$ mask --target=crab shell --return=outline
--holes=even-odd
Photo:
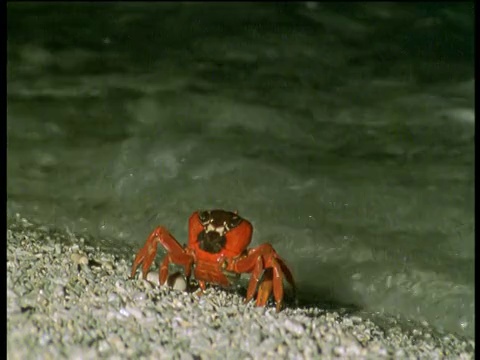
[[[216,283],[223,286],[229,286],[234,278],[238,278],[239,274],[227,270],[227,259],[236,258],[245,253],[246,250],[251,241],[253,228],[250,222],[242,218],[234,212],[230,212],[222,210],[195,211],[190,217],[189,222],[189,239],[188,246],[193,252],[195,256],[195,261],[194,275],[197,280]]]
[[[196,250],[197,256],[207,260],[213,261],[222,256],[229,257],[235,257],[241,255],[250,243],[252,236],[253,228],[250,222],[242,218],[237,213],[221,210],[204,211],[194,212],[191,216],[189,222],[189,247]]]

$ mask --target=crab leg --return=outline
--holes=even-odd
[[[261,257],[260,256],[256,258],[256,260],[250,279],[248,287],[246,296],[245,303],[248,303],[253,297],[257,288],[260,278],[261,274],[264,269],[263,261]],[[257,306],[261,306],[258,303],[258,297],[257,300]],[[264,275],[264,277],[264,282],[266,279]],[[264,302],[266,303],[267,298]]]
[[[285,276],[287,281],[295,288],[293,277],[289,269],[270,244],[263,244],[256,248],[250,250],[246,257],[240,259],[233,262],[229,267],[236,272],[251,272],[251,277],[247,291],[246,302],[250,301],[254,294],[263,271],[263,278],[258,289],[256,304],[258,306],[264,306],[273,290],[274,297],[277,311],[280,311],[284,294],[283,287],[283,277]]]
[[[283,259],[280,258],[278,256],[276,259],[277,262],[280,266],[281,270],[287,281],[292,287],[295,293],[296,290],[296,287],[294,279],[292,274],[290,270],[283,260]]]
[[[183,248],[168,231],[165,227],[161,226],[154,229],[147,239],[143,248],[139,250],[132,265],[131,278],[133,278],[139,265],[142,264],[142,270],[143,278],[146,278],[148,270],[156,256],[158,243],[160,244],[167,250],[167,254],[162,262],[159,273],[160,284],[164,284],[167,279],[168,273],[168,266],[170,262],[185,266],[185,272],[187,277],[190,275],[193,259],[192,255],[188,254]]]
[[[258,291],[256,301],[256,306],[265,306],[271,293],[272,293],[273,283],[272,269],[268,268],[267,270],[266,268],[263,276],[263,280],[258,288]]]
[[[265,269],[263,281],[259,285],[256,303],[257,306],[265,306],[268,299],[271,294],[273,288],[273,293],[276,305],[277,312],[279,312],[282,307],[282,303],[284,293],[283,288],[283,275],[280,267],[274,258],[272,261],[272,267]]]

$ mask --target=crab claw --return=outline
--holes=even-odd
[[[185,266],[185,274],[187,278],[190,276],[191,268],[193,261],[193,257],[184,250],[183,248],[175,239],[164,227],[160,226],[153,230],[147,239],[143,248],[141,248],[137,254],[133,263],[130,277],[133,278],[139,265],[142,264],[142,270],[143,278],[146,278],[148,271],[154,260],[157,253],[157,248],[160,243],[168,252],[161,264],[159,272],[159,281],[161,286],[167,281],[168,275],[168,268],[170,261]]]

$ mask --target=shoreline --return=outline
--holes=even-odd
[[[91,246],[80,236],[33,224],[17,215],[7,220],[7,359],[40,358],[67,358],[80,359],[109,358],[214,359],[231,358],[235,359],[312,358],[437,358],[474,359],[475,339],[464,339],[452,334],[439,334],[427,325],[405,331],[394,319],[388,321],[388,326],[358,316],[317,307],[299,308],[287,308],[276,314],[274,307],[256,308],[252,302],[244,305],[242,297],[233,291],[209,288],[202,296],[157,286],[141,279],[129,280],[131,261]]]

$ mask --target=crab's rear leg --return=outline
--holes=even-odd
[[[143,248],[139,250],[132,265],[131,278],[133,278],[139,265],[142,264],[142,270],[143,278],[146,278],[148,270],[155,258],[157,251],[158,244],[160,244],[166,249],[167,253],[161,265],[159,272],[160,285],[164,284],[168,276],[168,266],[170,262],[185,266],[185,273],[188,279],[193,261],[193,257],[185,251],[182,247],[168,231],[165,227],[159,226],[153,230],[147,239]]]
[[[272,292],[273,286],[273,272],[271,268],[267,268],[269,269],[265,269],[263,275],[263,279],[258,288],[257,296],[256,301],[256,306],[265,306]]]
[[[284,289],[283,288],[283,274],[279,264],[277,262],[274,258],[270,260],[272,266],[265,268],[263,273],[263,277],[258,288],[256,303],[257,306],[265,306],[273,290],[273,296],[275,300],[276,306],[276,310],[278,313],[281,309],[283,304]],[[261,273],[257,275],[254,277],[257,278]],[[253,272],[252,275],[253,278]]]
[[[291,272],[283,261],[278,255],[270,244],[263,244],[256,248],[250,250],[247,256],[234,262],[231,266],[233,271],[240,272],[250,272],[251,276],[247,290],[246,302],[250,301],[253,297],[258,286],[256,302],[256,306],[265,306],[266,302],[273,291],[277,311],[280,311],[282,306],[284,293],[283,288],[283,277],[285,277],[295,290],[295,284]]]

